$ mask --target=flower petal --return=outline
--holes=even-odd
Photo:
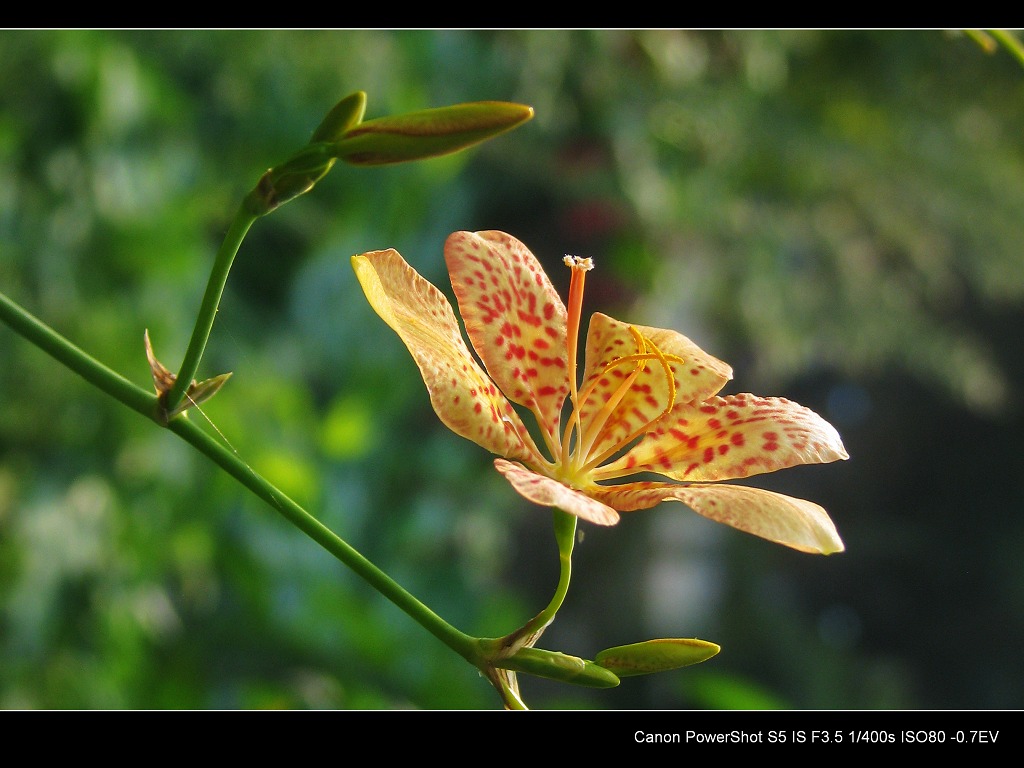
[[[764,398],[745,394],[713,397],[697,405],[681,403],[651,432],[627,454],[598,470],[594,476],[603,479],[645,471],[657,472],[677,480],[692,481],[711,481],[736,479],[802,464],[827,463],[849,457],[835,428],[811,410],[783,398]]]
[[[619,519],[618,513],[612,508],[603,503],[550,478],[536,473],[519,464],[501,459],[495,459],[495,466],[509,481],[517,492],[528,500],[540,505],[556,507],[587,521],[600,525],[608,526],[616,524]]]
[[[458,323],[450,304],[441,292],[418,274],[394,249],[365,253],[352,258],[353,268],[368,300],[380,317],[397,332],[412,354],[427,386],[433,408],[444,424],[458,434],[499,455],[530,462],[542,460],[536,447],[512,406],[474,360],[460,333]]]
[[[698,513],[710,519],[789,547],[811,553],[830,554],[843,551],[845,547],[826,511],[818,505],[811,502],[756,488],[724,484],[705,484],[683,485],[644,482],[605,487],[595,497],[621,511],[628,511],[648,508],[662,501],[674,500],[682,502]]]
[[[581,409],[581,423],[584,434],[589,434],[593,428],[592,421],[606,401],[616,392],[625,379],[637,366],[627,361],[615,366],[615,361],[637,354],[637,344],[629,325],[596,312],[591,319],[587,339],[585,372],[581,392],[593,387]],[[674,381],[676,403],[703,399],[717,393],[732,376],[732,370],[728,365],[707,354],[686,337],[674,331],[641,326],[632,326],[667,357]],[[637,377],[606,423],[589,452],[593,457],[636,436],[636,432],[657,420],[669,405],[671,395],[664,369],[659,360],[651,360]]]
[[[563,403],[569,391],[566,357],[566,309],[535,256],[520,241],[502,232],[486,231],[477,233],[457,232],[449,236],[445,246],[445,256],[467,334],[490,375],[509,399],[534,411],[550,447],[559,445],[559,422]]]

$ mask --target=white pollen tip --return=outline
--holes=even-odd
[[[583,258],[567,254],[564,257],[563,262],[571,268],[583,271],[591,271],[594,267],[594,263],[592,258]]]

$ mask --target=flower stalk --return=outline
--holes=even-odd
[[[194,380],[210,336],[232,264],[245,236],[258,217],[253,215],[244,204],[239,209],[216,255],[189,343],[174,384],[162,397],[161,407],[169,414],[179,408],[190,384]]]

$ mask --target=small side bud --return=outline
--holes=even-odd
[[[270,169],[262,176],[256,186],[246,198],[247,209],[255,216],[266,215],[285,203],[307,192],[330,171],[337,159],[332,156],[331,143],[321,142],[314,144],[309,144],[280,165]]]
[[[158,411],[155,418],[161,425],[166,426],[170,419],[213,397],[232,375],[230,371],[200,382],[192,381],[181,403],[171,411],[166,408],[166,396],[177,380],[177,376],[169,370],[156,358],[147,329],[144,335],[145,350],[158,399]]]
[[[144,340],[145,350],[151,373],[158,396],[164,396],[173,386],[176,380],[176,375],[168,369],[156,358],[148,332],[147,328],[144,333]]]
[[[358,91],[339,101],[330,111],[313,134],[310,140],[311,144],[322,142],[334,142],[342,138],[343,134],[362,122],[366,105],[366,92]]]

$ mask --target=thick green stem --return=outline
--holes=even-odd
[[[216,256],[197,318],[191,339],[175,382],[165,399],[164,408],[171,413],[180,403],[189,385],[195,377],[212,329],[232,263],[247,232],[258,217],[243,203],[239,208]]]
[[[452,627],[295,502],[258,474],[238,456],[184,416],[180,416],[167,423],[167,428],[199,450],[303,532],[342,562],[428,631],[475,666],[481,666],[479,647],[476,639]],[[134,410],[160,424],[160,407],[156,395],[139,387],[92,357],[0,292],[0,319],[18,333],[95,386]]]

